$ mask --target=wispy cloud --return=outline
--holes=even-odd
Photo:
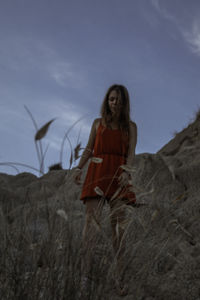
[[[163,4],[165,2],[160,3],[162,2],[159,0],[150,0],[152,5],[161,16],[162,14],[162,18],[163,16],[164,18],[174,22],[175,21],[176,23],[176,18],[167,10]]]
[[[67,99],[58,98],[54,98],[48,99],[48,105],[47,107],[46,103],[41,103],[41,110],[46,113],[45,114],[53,117],[58,118],[59,122],[62,122],[66,127],[70,126],[78,120],[81,119],[86,119],[86,117],[87,111],[80,105],[78,101],[72,101],[74,100],[69,98],[71,97],[66,97]]]
[[[67,87],[80,88],[84,87],[87,83],[87,79],[86,73],[82,71],[75,66],[68,62],[62,61],[55,61],[49,65],[48,68],[50,77],[54,79],[56,83],[63,87]]]
[[[88,76],[86,71],[84,70],[74,62],[72,58],[61,57],[57,51],[40,40],[33,39],[19,36],[9,38],[5,38],[2,42],[0,64],[4,69],[8,69],[12,71],[17,71],[22,76],[22,72],[40,72],[40,74],[44,74],[44,77],[54,81],[54,82],[60,86],[65,87],[81,88],[87,85]]]
[[[192,52],[200,56],[200,24],[199,20],[194,20],[192,27],[190,31],[189,30],[187,31],[183,29],[182,32],[183,35],[185,39],[188,43]]]
[[[160,11],[160,5],[159,0],[152,0],[150,1],[152,5],[153,5],[156,10]]]
[[[176,27],[177,30],[189,47],[193,53],[199,56],[200,54],[200,26],[199,15],[198,15],[194,12],[191,19],[191,17],[189,13],[188,14],[188,18],[184,18],[184,16],[180,14],[175,16],[173,13],[166,9],[166,2],[159,0],[151,0],[151,3],[155,10],[165,19],[171,22],[173,22]]]

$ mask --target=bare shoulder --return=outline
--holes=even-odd
[[[97,118],[95,119],[94,120],[95,125],[96,124],[100,123],[101,119],[102,118]]]
[[[93,123],[93,127],[94,125],[96,132],[98,128],[101,121],[101,118],[96,118]]]
[[[137,126],[135,122],[131,121],[130,122],[130,129],[133,130],[137,131]]]
[[[97,130],[98,126],[99,122],[100,124],[100,120],[98,117],[96,120],[95,118],[92,124],[89,138],[88,143],[86,148],[88,148],[92,150],[94,146],[96,135]]]
[[[137,142],[137,126],[135,122],[131,121],[130,122],[130,135],[131,143],[135,149]]]

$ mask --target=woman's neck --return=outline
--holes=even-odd
[[[111,125],[112,129],[118,129],[119,127],[119,119],[115,116],[113,116],[110,122],[110,127]]]
[[[112,115],[111,123],[116,124],[120,123],[119,122],[119,116],[115,115]]]

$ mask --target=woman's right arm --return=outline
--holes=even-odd
[[[84,165],[85,165],[88,160],[92,155],[93,150],[95,141],[96,133],[96,128],[98,120],[99,119],[95,119],[93,122],[90,133],[87,145],[81,156],[79,163],[77,167],[81,169],[82,169]]]
[[[79,163],[76,169],[77,171],[77,175],[75,175],[75,182],[78,184],[80,184],[81,169],[82,169],[88,160],[92,155],[95,141],[96,135],[96,129],[99,122],[99,119],[95,119],[93,122],[90,133],[87,145],[81,156]]]

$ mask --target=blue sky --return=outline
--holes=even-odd
[[[131,117],[138,125],[138,141],[136,153],[155,153],[173,137],[173,133],[186,127],[199,107],[200,79],[200,0],[194,0],[97,0],[14,0],[0,0],[0,38],[1,42],[0,53],[0,135],[1,139],[0,162],[16,162],[25,163],[38,168],[38,162],[33,139],[35,132],[33,125],[23,105],[27,105],[40,127],[52,118],[56,118],[43,142],[44,148],[49,144],[45,162],[45,172],[50,165],[58,162],[63,135],[77,119],[84,117],[70,132],[69,137],[75,147],[79,133],[82,146],[86,144],[93,119],[99,116],[100,107],[107,88],[114,83],[124,84],[128,88],[131,99]],[[68,169],[70,148],[66,141],[64,150],[63,167]],[[10,167],[1,166],[0,172],[15,174],[15,170]],[[22,171],[31,171],[25,168],[18,168]]]

